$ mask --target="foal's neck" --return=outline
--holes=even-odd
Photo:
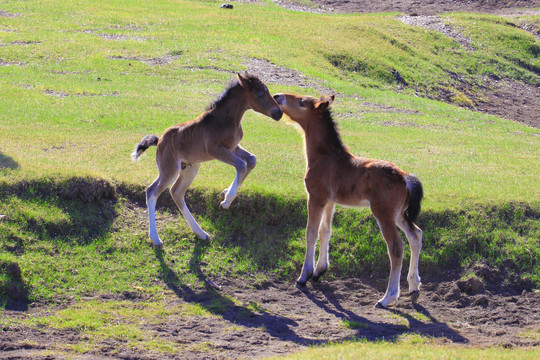
[[[309,120],[304,128],[305,136],[304,140],[305,144],[305,150],[308,163],[316,161],[321,157],[331,153],[336,154],[345,155],[349,153],[343,144],[335,126],[336,126],[329,113],[325,113],[321,118]]]
[[[216,106],[211,112],[216,117],[227,121],[239,126],[244,113],[249,109],[249,107],[245,92],[246,90],[239,84],[230,88],[225,96]]]

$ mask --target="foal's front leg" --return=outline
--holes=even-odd
[[[234,166],[237,172],[234,180],[228,188],[224,192],[226,191],[224,200],[220,204],[222,208],[227,210],[237,195],[238,189],[246,177],[250,170],[246,161],[234,153],[242,154],[246,153],[250,155],[248,152],[238,147],[233,151],[228,150],[226,147],[221,146],[210,150],[207,152],[216,159],[228,164]]]
[[[256,156],[250,153],[239,145],[235,148],[237,149],[233,150],[233,154],[237,156],[246,162],[247,168],[247,172],[242,180],[238,185],[238,189],[247,176],[256,165]],[[221,192],[222,197],[225,199],[230,190],[234,184],[234,180],[230,186],[225,189]]]
[[[332,229],[332,221],[334,210],[334,203],[328,202],[324,208],[322,219],[319,229],[319,238],[320,240],[319,255],[314,273],[312,278],[314,281],[318,281],[322,275],[326,272],[329,266],[329,239],[331,235]]]
[[[313,276],[314,266],[315,249],[319,227],[325,205],[325,203],[317,200],[310,196],[308,200],[308,221],[306,231],[306,249],[305,258],[301,275],[297,281],[297,285],[301,286],[305,286],[308,280]]]

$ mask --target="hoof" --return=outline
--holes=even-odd
[[[226,202],[227,201],[222,201],[220,204],[220,208],[223,209],[228,209],[230,207],[230,203]]]
[[[296,286],[298,287],[302,287],[302,288],[306,286],[307,282],[308,281],[298,281],[300,280],[296,281]]]
[[[325,274],[326,270],[325,270],[318,272],[315,276],[315,274],[311,277],[312,281],[317,282],[319,281],[321,277]]]
[[[220,197],[220,198],[225,199],[227,194],[228,194],[229,190],[229,188],[224,189],[222,192],[221,190]]]
[[[377,302],[374,306],[375,309],[386,309],[386,306],[382,305],[382,303],[381,302]]]
[[[420,291],[416,290],[410,293],[411,299],[414,302],[416,302],[418,299],[420,295]]]

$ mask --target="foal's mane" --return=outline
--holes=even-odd
[[[207,111],[213,110],[222,105],[226,102],[228,97],[232,92],[232,90],[237,88],[241,86],[238,80],[234,80],[228,83],[228,84],[222,93],[218,96],[216,100],[207,107],[206,110]],[[260,81],[258,77],[254,75],[248,74],[246,74],[245,77],[252,82],[255,81]]]
[[[326,130],[328,137],[327,141],[330,143],[334,150],[341,151],[346,151],[346,148],[342,141],[339,133],[337,124],[333,118],[332,114],[330,109],[326,109],[323,113],[323,122],[326,126]]]

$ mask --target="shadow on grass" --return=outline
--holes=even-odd
[[[23,204],[18,212],[14,211],[5,214],[7,222],[17,223],[19,230],[31,234],[39,241],[46,241],[84,245],[102,237],[110,231],[110,227],[117,215],[115,208],[115,204],[117,200],[114,187],[104,180],[85,178],[72,178],[65,180],[44,180],[24,181],[13,184],[0,183],[0,201],[4,201],[8,197],[15,197]],[[8,233],[6,237],[9,242],[13,243],[13,247],[5,249],[16,254],[24,252],[24,247],[28,242],[13,233]],[[47,214],[53,209],[66,215],[59,218]],[[28,210],[25,209],[24,203],[28,203]]]
[[[116,198],[114,188],[107,182],[94,179],[78,178],[71,178],[64,181],[41,180],[25,181],[14,184],[0,183],[0,202],[13,201],[15,205],[6,209],[0,228],[0,251],[10,254],[9,260],[0,260],[0,272],[4,275],[0,281],[0,301],[7,310],[28,310],[30,291],[19,266],[18,257],[22,256],[37,243],[45,241],[55,245],[87,245],[106,235],[117,215],[115,208]],[[55,216],[54,213],[61,213],[63,216]]]
[[[15,170],[15,169],[19,168],[19,164],[14,160],[10,157],[1,153],[0,154],[0,170],[7,169]]]

